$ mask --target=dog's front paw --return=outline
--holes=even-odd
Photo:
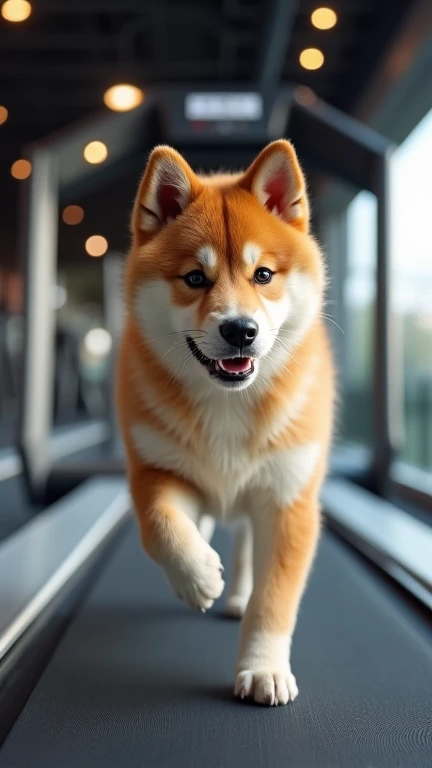
[[[165,566],[164,569],[169,582],[174,592],[192,608],[204,611],[210,608],[214,602],[222,593],[225,585],[222,574],[224,570],[217,552],[200,538],[194,551],[185,553],[183,557],[174,565]]]
[[[235,684],[235,695],[242,699],[247,698],[251,698],[256,702],[264,705],[271,706],[284,705],[295,699],[298,694],[298,690],[295,677],[288,668],[280,671],[272,671],[264,669],[252,670],[249,669],[238,672]]]

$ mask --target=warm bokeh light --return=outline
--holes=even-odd
[[[83,221],[84,215],[84,211],[82,207],[77,205],[69,205],[64,209],[62,214],[62,218],[65,223],[69,225],[76,225]]]
[[[1,7],[1,14],[7,21],[14,22],[21,22],[25,20],[30,16],[32,8],[30,2],[27,0],[6,0]]]
[[[319,7],[312,13],[311,18],[312,24],[317,28],[321,30],[325,30],[330,29],[336,25],[337,21],[337,16],[335,12],[331,9],[327,7]]]
[[[4,123],[5,123],[8,118],[8,111],[6,108],[6,107],[0,105],[0,125]]]
[[[322,52],[318,49],[314,48],[309,48],[302,51],[300,55],[300,63],[303,68],[310,70],[314,70],[319,69],[323,65],[324,61],[324,56]]]
[[[87,239],[85,244],[85,248],[88,254],[93,257],[98,257],[103,256],[106,252],[108,248],[108,242],[103,236],[99,235],[93,235]]]
[[[131,84],[120,84],[110,87],[104,94],[104,102],[107,107],[114,111],[121,112],[129,111],[137,107],[142,103],[144,96],[142,90]]]
[[[11,174],[14,178],[19,180],[23,180],[29,177],[31,173],[32,168],[31,164],[28,160],[20,159],[15,161],[11,167]]]
[[[107,158],[108,152],[106,145],[100,141],[91,141],[84,149],[84,157],[86,161],[92,164],[97,164],[103,162]]]

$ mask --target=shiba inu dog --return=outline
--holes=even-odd
[[[126,449],[129,481],[144,548],[163,570],[174,592],[193,609],[207,610],[224,589],[222,562],[210,543],[215,518],[239,520],[233,581],[227,598],[226,612],[243,618],[234,693],[268,705],[286,704],[299,693],[290,665],[290,647],[299,604],[316,548],[320,530],[319,493],[325,471],[332,426],[333,392],[333,366],[321,312],[325,282],[324,258],[309,231],[309,210],[304,178],[293,147],[288,141],[280,140],[269,144],[243,174],[198,177],[175,150],[160,145],[151,154],[137,195],[132,220],[133,242],[126,266],[125,289],[127,317],[118,368],[118,410]]]

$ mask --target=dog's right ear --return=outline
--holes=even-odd
[[[150,234],[155,233],[182,213],[189,204],[196,198],[201,188],[201,183],[183,157],[169,146],[159,146],[152,151],[138,191],[133,216],[133,228],[136,233]]]
[[[254,195],[258,200],[272,215],[276,215],[283,221],[304,232],[308,232],[309,222],[309,208],[306,190],[305,178],[299,164],[294,148],[290,142],[282,139],[273,142],[264,148],[243,176],[240,185]]]

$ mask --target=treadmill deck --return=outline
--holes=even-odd
[[[411,621],[406,606],[399,606],[385,582],[330,533],[325,531],[301,610],[291,658],[301,693],[296,701],[284,707],[269,709],[236,701],[232,694],[239,624],[221,617],[222,600],[206,615],[191,612],[172,596],[161,572],[141,551],[135,524],[131,522],[63,638],[0,751],[0,768],[149,768],[241,768],[291,766],[298,768],[421,768],[432,767],[432,632]],[[231,542],[228,534],[217,531],[214,544],[220,552],[229,578]]]

